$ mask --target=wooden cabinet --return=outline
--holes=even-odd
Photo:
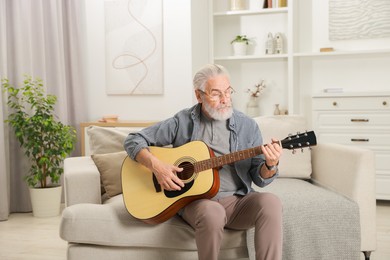
[[[390,200],[390,93],[359,93],[351,94],[344,94],[315,96],[312,98],[313,114],[313,125],[316,131],[318,142],[328,142],[337,143],[365,148],[373,150],[375,154],[376,164],[376,199]]]

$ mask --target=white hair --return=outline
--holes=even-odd
[[[205,85],[208,80],[213,77],[220,75],[224,75],[228,77],[229,79],[229,74],[227,70],[221,65],[215,64],[208,64],[204,66],[195,74],[195,75],[193,79],[193,85],[195,90],[199,89],[200,90],[205,91]]]

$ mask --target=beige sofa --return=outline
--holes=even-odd
[[[374,251],[376,247],[374,157],[370,151],[333,144],[320,144],[316,146],[293,154],[289,150],[285,150],[279,165],[280,177],[264,189],[256,188],[259,192],[271,192],[277,194],[282,201],[284,210],[283,215],[283,259],[359,259],[361,251]],[[90,156],[69,158],[65,160],[64,174],[66,207],[63,212],[60,230],[60,237],[69,242],[67,259],[197,259],[197,253],[193,230],[180,217],[176,216],[161,224],[149,225],[133,218],[125,209],[121,194],[120,177],[121,162],[125,156],[121,143],[129,130],[113,128],[91,127],[87,130],[89,138],[90,153],[96,155]],[[223,240],[220,259],[254,259],[253,228],[247,232],[226,230]],[[265,140],[269,141],[271,136],[281,139],[289,133],[306,130],[304,118],[297,116],[271,116],[255,118],[259,125]]]

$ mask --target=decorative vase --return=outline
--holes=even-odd
[[[279,104],[275,104],[274,115],[280,115],[281,113],[279,106]]]
[[[246,42],[234,42],[232,43],[233,47],[234,55],[239,56],[246,55],[247,53],[247,46]]]
[[[42,188],[30,188],[30,195],[34,217],[51,217],[58,216],[60,212],[62,186],[54,186],[56,187]]]
[[[236,11],[245,9],[245,0],[230,0],[230,10],[232,11]]]
[[[259,116],[259,106],[257,98],[251,96],[250,99],[247,104],[246,111],[248,116],[250,117],[254,117]]]

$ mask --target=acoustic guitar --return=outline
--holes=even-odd
[[[186,185],[179,191],[171,191],[163,190],[158,183],[154,174],[149,169],[128,157],[126,157],[122,165],[121,176],[124,204],[127,210],[132,216],[149,224],[156,224],[164,222],[173,216],[183,207],[195,200],[203,198],[209,199],[215,196],[219,189],[219,180],[218,169],[224,165],[251,158],[262,153],[260,146],[216,157],[211,149],[203,141],[192,141],[182,146],[174,148],[154,147],[149,147],[150,150],[156,157],[165,162],[183,168],[183,172],[178,172],[177,175]],[[293,150],[316,145],[316,137],[313,131],[291,135],[280,141],[280,145],[285,149]]]

